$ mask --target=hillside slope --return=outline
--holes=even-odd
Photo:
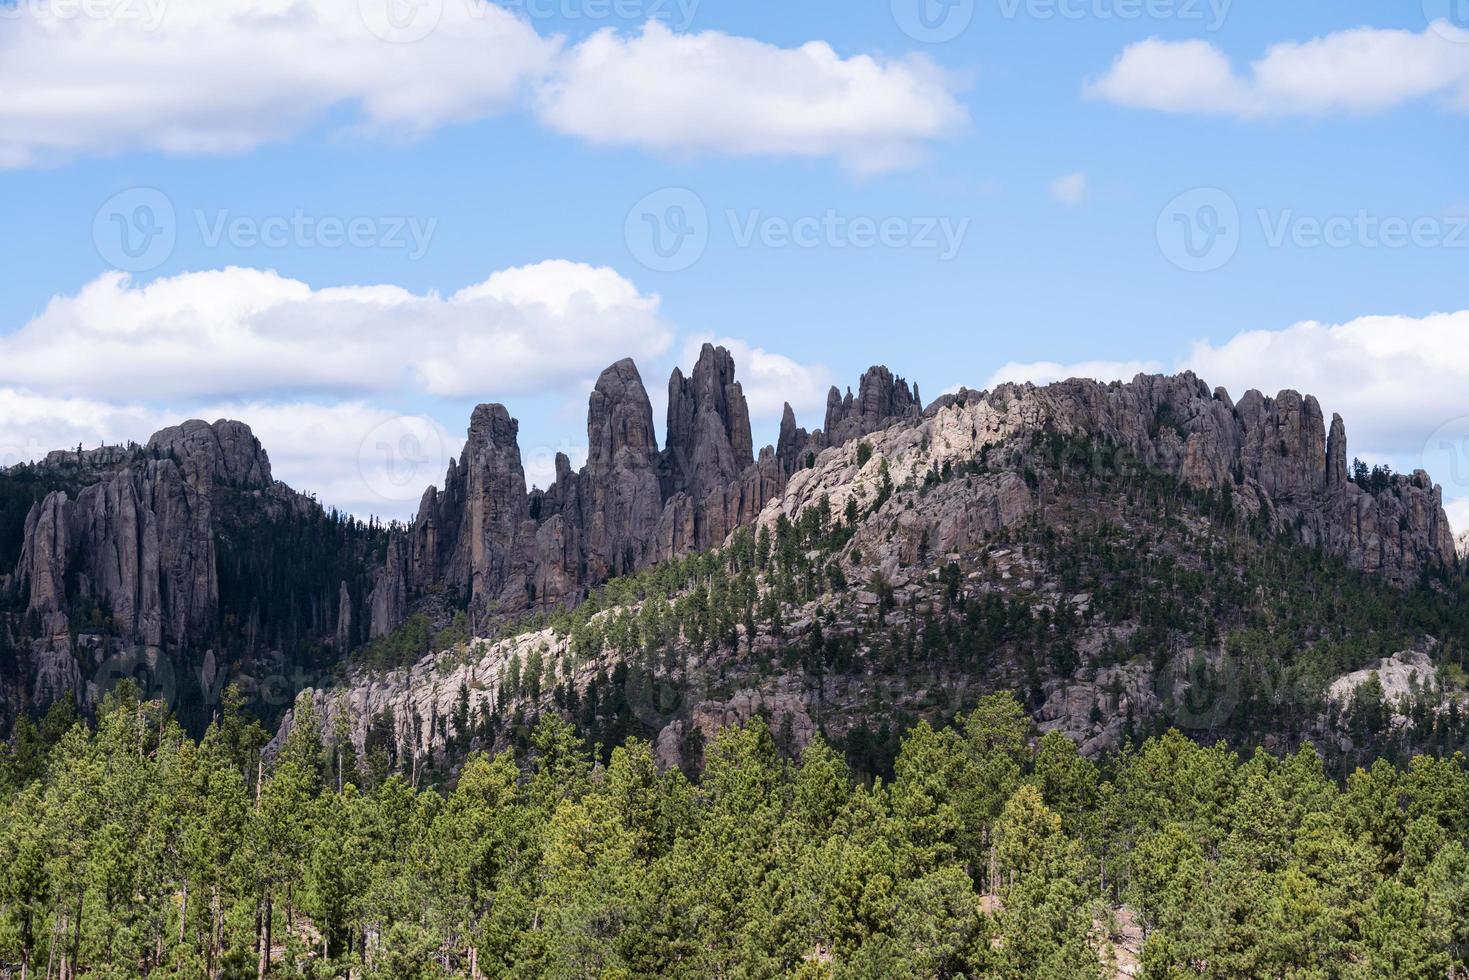
[[[1043,728],[1064,730],[1094,755],[1166,723],[1245,744],[1317,743],[1333,759],[1464,740],[1460,684],[1469,629],[1449,526],[1428,476],[1348,470],[1344,424],[1336,417],[1328,431],[1315,400],[1285,391],[1272,400],[1250,391],[1237,403],[1185,374],[1109,385],[1080,381],[945,395],[927,409],[808,455],[753,519],[709,550],[610,580],[576,608],[497,624],[494,632],[412,661],[402,646],[379,640],[340,686],[312,693],[327,738],[348,730],[359,752],[415,772],[448,767],[470,746],[515,742],[535,713],[557,710],[608,750],[631,733],[654,740],[662,763],[694,767],[715,730],[760,713],[792,751],[820,731],[865,772],[886,771],[900,730],[916,718],[951,718],[988,690],[1018,689]],[[1334,681],[1402,652],[1412,703],[1327,698]]]

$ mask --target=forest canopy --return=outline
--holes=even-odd
[[[343,739],[323,742],[309,706],[277,754],[262,761],[263,732],[230,696],[200,742],[192,741],[159,703],[142,702],[125,682],[109,696],[93,728],[63,707],[20,729],[2,757],[0,963],[17,975],[109,977],[578,977],[705,976],[1094,978],[1134,965],[1142,977],[1442,978],[1469,965],[1469,774],[1463,757],[1418,757],[1399,769],[1382,760],[1335,782],[1310,747],[1284,758],[1202,746],[1172,731],[1095,764],[1059,733],[1038,734],[1014,696],[989,695],[949,728],[920,723],[904,734],[891,781],[857,779],[820,738],[789,759],[759,717],[710,741],[698,779],[658,768],[648,744],[631,739],[602,766],[570,726],[549,713],[536,722],[525,752],[470,756],[448,789],[415,788],[399,774],[375,778]]]

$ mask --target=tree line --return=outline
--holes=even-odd
[[[650,745],[630,739],[601,764],[568,724],[549,712],[537,721],[524,751],[472,755],[444,787],[415,790],[402,776],[365,780],[349,742],[321,738],[308,706],[275,757],[262,760],[263,733],[231,697],[197,742],[158,703],[141,700],[126,681],[109,694],[94,727],[59,708],[0,752],[0,961],[14,976],[79,977],[600,977],[886,977],[1103,978],[1128,964],[1143,978],[1445,978],[1469,965],[1469,770],[1462,755],[1372,765],[1334,781],[1309,747],[1285,758],[1201,745],[1170,731],[1095,763],[1060,733],[1039,734],[1015,696],[993,694],[945,728],[919,723],[903,735],[891,780],[859,780],[821,738],[786,755],[758,716],[711,739],[698,777],[659,767]]]

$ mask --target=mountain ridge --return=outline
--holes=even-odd
[[[705,344],[691,373],[670,376],[666,444],[659,449],[643,378],[630,358],[608,366],[588,398],[588,462],[577,472],[558,454],[556,482],[544,490],[526,487],[516,421],[502,404],[476,407],[462,456],[450,463],[442,488],[428,487],[412,524],[390,528],[341,522],[335,561],[311,570],[289,628],[229,645],[219,643],[218,546],[278,520],[326,520],[319,505],[273,480],[265,451],[244,423],[192,421],[161,431],[144,447],[53,453],[37,469],[44,474],[76,470],[75,485],[41,495],[26,515],[16,571],[5,586],[19,608],[6,627],[23,660],[7,692],[12,711],[72,692],[86,702],[90,671],[125,646],[141,646],[150,670],[163,658],[205,698],[226,679],[288,666],[314,687],[353,650],[388,637],[418,613],[441,629],[461,609],[468,637],[492,634],[508,619],[579,605],[599,586],[681,557],[725,546],[740,528],[769,531],[819,505],[838,515],[860,508],[843,574],[866,583],[874,572],[892,581],[921,555],[983,551],[992,536],[1048,510],[1046,491],[1023,466],[958,485],[941,478],[1009,445],[1036,439],[1118,450],[1196,490],[1226,496],[1243,519],[1406,590],[1457,564],[1439,489],[1426,474],[1349,473],[1345,426],[1338,415],[1327,425],[1316,399],[1287,390],[1272,398],[1250,390],[1238,402],[1189,373],[1105,383],[1076,379],[1045,386],[1006,384],[984,393],[961,388],[923,407],[916,388],[879,365],[863,373],[856,396],[831,388],[823,429],[805,432],[786,405],[777,445],[753,453],[748,410],[730,352]],[[882,508],[893,487],[931,486],[920,507]],[[80,601],[122,623],[103,629],[76,620]],[[275,567],[300,558],[284,543],[248,567]],[[244,505],[254,514],[236,528],[218,518]]]

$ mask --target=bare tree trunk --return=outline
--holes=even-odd
[[[22,947],[21,980],[27,980],[29,966],[34,945],[33,936],[33,913],[27,911],[24,917],[22,929]]]
[[[58,937],[65,929],[65,921],[64,916],[59,916],[52,926],[50,942],[48,944],[48,957],[46,971],[46,980],[51,980],[53,964],[55,960],[55,956],[59,943]]]
[[[261,940],[257,968],[257,980],[263,980],[268,970],[271,957],[272,938],[271,933],[272,905],[271,894],[267,889],[265,894],[259,934]]]
[[[71,944],[69,959],[70,963],[71,975],[74,975],[79,955],[80,939],[84,908],[85,891],[78,895],[76,918]]]
[[[206,960],[206,965],[209,977],[213,977],[219,957],[218,950],[220,931],[220,910],[219,887],[217,882],[212,886],[210,932]]]

